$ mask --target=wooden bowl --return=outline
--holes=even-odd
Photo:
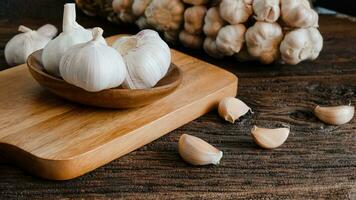
[[[35,52],[28,57],[27,64],[29,70],[33,77],[39,84],[53,93],[59,96],[72,101],[88,105],[109,108],[115,108],[122,109],[139,107],[150,104],[166,96],[174,91],[180,84],[182,80],[182,72],[176,65],[172,64],[167,74],[163,79],[159,81],[155,87],[148,89],[124,89],[119,87],[105,90],[98,92],[89,92],[83,89],[70,84],[58,77],[53,76],[47,73],[44,68],[41,61],[42,50],[40,50]]]

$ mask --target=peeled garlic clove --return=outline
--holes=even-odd
[[[178,148],[180,156],[187,162],[194,165],[206,165],[211,164],[218,165],[223,155],[223,152],[201,139],[190,135],[184,134],[180,137],[179,141]]]
[[[341,125],[347,123],[353,119],[355,108],[354,106],[347,106],[343,105],[345,106],[339,106],[325,107],[317,106],[314,110],[315,115],[322,121],[328,124],[335,125]]]
[[[126,64],[127,69],[128,73],[123,86],[124,88],[135,89],[145,89],[154,87],[160,79],[161,79],[165,76],[168,70],[171,63],[171,54],[170,49],[166,43],[161,39],[157,32],[148,29],[139,32],[138,34],[131,36],[122,37],[114,42],[113,46],[123,57]]]
[[[231,123],[233,123],[242,116],[246,114],[247,112],[251,110],[251,108],[247,106],[244,102],[236,98],[230,97],[226,97],[219,102],[218,111],[219,115],[227,121],[228,121]]]
[[[253,139],[259,146],[263,148],[270,149],[276,148],[282,145],[287,139],[289,135],[290,129],[288,128],[280,128],[274,129],[260,128],[256,126],[254,126],[251,131]]]

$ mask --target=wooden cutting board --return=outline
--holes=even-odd
[[[235,96],[237,91],[237,77],[222,69],[172,49],[172,61],[183,71],[183,82],[176,91],[168,96],[150,105],[144,107],[126,110],[111,110],[85,106],[70,102],[53,95],[38,85],[31,76],[25,64],[0,72],[0,151],[2,155],[16,163],[25,170],[44,178],[56,180],[64,180],[78,177],[157,139],[175,129],[203,115],[217,106],[219,100],[227,96]],[[108,43],[112,42],[117,36],[108,38]]]

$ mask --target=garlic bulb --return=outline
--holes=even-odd
[[[185,134],[184,134],[179,138],[178,148],[180,156],[187,162],[194,165],[206,165],[211,164],[218,165],[223,155],[223,152],[201,139],[197,137]]]
[[[315,115],[322,121],[328,124],[335,125],[340,125],[345,124],[352,120],[355,111],[355,107],[353,106],[343,105],[345,106],[337,106],[325,107],[317,106],[314,110]]]
[[[148,24],[146,17],[142,16],[138,18],[135,23],[139,28],[140,29],[148,29],[152,27],[150,24]]]
[[[231,123],[234,123],[236,119],[237,120],[242,116],[246,114],[249,111],[251,111],[251,108],[247,106],[244,102],[236,98],[232,97],[225,97],[227,98],[223,98],[219,103],[218,107],[218,111],[219,115],[227,121]]]
[[[318,17],[319,19],[317,12],[312,9],[308,0],[281,0],[281,11],[282,19],[287,26],[294,27],[304,28],[313,27],[318,27]]]
[[[209,2],[209,0],[183,0],[183,2],[191,5],[201,5],[205,4]]]
[[[219,50],[217,46],[216,41],[214,38],[210,37],[206,37],[203,43],[203,48],[207,54],[211,56],[212,57],[216,58],[220,58],[224,57],[224,54],[221,52]]]
[[[254,126],[251,131],[252,136],[254,140],[259,146],[263,148],[270,149],[276,148],[282,145],[287,139],[289,135],[290,129],[288,128],[278,128],[274,129],[260,128],[256,126]]]
[[[252,14],[253,13],[252,6],[252,0],[223,0],[220,4],[220,14],[222,18],[231,24],[237,24],[246,22]]]
[[[294,30],[286,34],[280,46],[280,51],[282,60],[286,63],[294,65],[299,63],[305,60],[313,60],[317,58],[323,47],[323,39],[318,29],[312,27],[305,29],[302,28]]]
[[[62,77],[67,82],[91,92],[95,92],[111,88],[117,87],[122,84],[126,76],[126,68],[122,57],[115,49],[102,43],[103,38],[102,36],[103,30],[100,28],[95,28],[92,30],[93,34],[93,39],[88,42],[70,47],[62,57],[59,69]]]
[[[204,18],[207,11],[206,7],[204,6],[193,6],[191,7],[186,9],[184,13],[184,27],[187,32],[191,34],[198,34],[202,33],[203,26],[204,22]]]
[[[250,54],[254,57],[258,58],[262,64],[269,64],[275,61],[279,56],[279,46],[283,38],[282,28],[276,23],[256,22],[254,26],[250,27],[247,31],[245,36],[247,48]]]
[[[204,23],[203,30],[205,34],[209,37],[216,37],[216,36],[221,28],[222,27],[224,26],[225,22],[221,17],[219,11],[220,10],[216,7],[212,7],[210,8],[209,8],[204,18]]]
[[[183,21],[184,5],[180,0],[152,0],[152,1],[148,6],[145,11],[145,15],[149,24],[150,24],[160,31],[169,31],[178,30],[180,26],[182,21]]]
[[[137,16],[133,14],[132,6],[133,4],[133,0],[113,0],[112,3],[113,10],[118,13],[118,15],[121,21],[127,23],[132,23],[136,20]]]
[[[141,16],[144,15],[145,10],[149,4],[152,0],[133,0],[132,9],[132,13],[137,16]]]
[[[279,18],[280,14],[280,8],[279,3],[280,5],[280,0],[254,0],[253,3],[253,8],[255,15],[255,19],[259,21],[264,21],[272,23],[276,21]]]
[[[199,49],[202,45],[203,41],[203,37],[200,35],[191,34],[184,30],[185,31],[180,32],[179,37],[179,39],[183,45],[183,46],[194,49]]]
[[[42,59],[43,64],[45,69],[50,73],[54,75],[59,76],[59,65],[62,55],[72,46],[77,44],[86,42],[92,39],[91,31],[85,29],[76,22],[76,17],[75,4],[69,3],[64,5],[63,24],[63,32],[58,36],[47,44],[43,50]],[[103,39],[102,42],[106,42]]]
[[[127,69],[128,73],[123,85],[123,87],[133,89],[142,89],[151,88],[155,86],[159,80],[161,80],[166,74],[171,63],[171,54],[170,50],[168,46],[160,37],[157,32],[148,29],[139,32],[139,33],[133,36],[128,36],[119,38],[118,40],[114,42],[113,47],[118,50],[123,57],[126,64]]]
[[[245,26],[242,24],[238,24],[236,25],[228,25],[220,29],[217,36],[216,41],[217,46],[220,52],[224,53],[226,55],[230,56],[240,51],[244,43],[245,39],[244,37],[246,30]]]
[[[52,25],[48,24],[41,27],[36,31],[30,29],[22,25],[18,29],[21,33],[15,36],[6,44],[4,52],[5,56],[6,62],[10,65],[22,64],[26,62],[28,56],[35,51],[39,50],[46,46],[49,41],[56,35],[58,29]]]

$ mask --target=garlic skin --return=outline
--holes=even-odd
[[[220,4],[220,13],[221,17],[232,25],[246,22],[252,14],[253,12],[252,5],[252,1],[254,0],[222,0]]]
[[[261,147],[267,149],[273,149],[278,147],[282,145],[287,139],[289,135],[290,129],[288,128],[280,128],[274,129],[260,128],[256,126],[254,126],[251,131],[252,136],[255,142]]]
[[[221,28],[222,27],[223,27],[225,23],[223,19],[222,19],[220,15],[219,10],[217,7],[213,7],[209,8],[205,16],[204,21],[203,32],[204,30],[205,35],[207,35],[207,37],[216,37],[216,36]]]
[[[280,49],[281,57],[284,62],[288,64],[295,65],[303,61],[308,60],[315,60],[319,55],[323,47],[323,39],[318,29],[311,27],[312,28],[302,29],[304,28],[294,30],[286,34],[282,42],[281,41]]]
[[[228,25],[220,29],[217,36],[216,41],[217,46],[219,50],[219,51],[228,56],[230,56],[240,51],[245,41],[244,34],[245,36],[246,29],[244,25],[242,24],[238,24],[236,25]]]
[[[123,85],[124,88],[135,89],[145,89],[154,87],[160,79],[161,79],[165,76],[168,70],[171,63],[171,54],[170,49],[166,43],[161,39],[157,32],[152,30],[146,29],[133,36],[128,36],[120,38],[114,42],[113,46],[123,57],[126,64],[127,70],[128,73]]]
[[[280,5],[280,0],[254,0],[253,3],[253,10],[255,14],[255,19],[258,21],[265,21],[271,23],[276,22],[280,16],[280,8],[279,3]]]
[[[141,29],[148,29],[153,27],[149,24],[148,23],[146,17],[142,16],[138,18],[135,23],[139,28],[139,29],[143,30]]]
[[[133,0],[113,0],[112,3],[112,5],[114,12],[118,13],[119,18],[122,22],[127,23],[132,23],[136,20],[136,16],[133,13],[132,7],[134,2]]]
[[[224,54],[221,52],[219,50],[217,46],[216,41],[214,38],[210,37],[206,37],[203,43],[203,48],[207,54],[214,58],[220,58],[224,57]]]
[[[50,40],[56,35],[58,29],[52,25],[48,24],[41,27],[36,31],[28,28],[22,25],[17,30],[22,33],[16,35],[8,41],[5,47],[4,53],[6,61],[9,65],[14,65],[21,64],[25,63],[29,55],[34,52],[45,47]]]
[[[133,0],[132,9],[132,13],[137,16],[141,16],[144,15],[145,10],[149,4],[152,0]]]
[[[186,9],[184,13],[184,28],[188,33],[193,34],[198,34],[202,33],[203,30],[204,18],[207,11],[206,7],[204,6],[193,6],[191,7]]]
[[[192,5],[201,5],[205,4],[209,2],[209,0],[183,0],[184,3]]]
[[[91,31],[85,29],[76,22],[76,17],[75,4],[69,3],[64,5],[63,24],[63,32],[59,34],[56,38],[52,40],[47,44],[43,50],[42,57],[42,62],[46,71],[55,76],[60,76],[59,71],[59,66],[61,58],[66,51],[72,46],[77,44],[86,42],[92,39]],[[101,41],[105,44],[105,39]]]
[[[308,0],[281,0],[281,11],[282,19],[287,26],[292,27],[298,28],[318,27],[318,17],[319,19],[317,12],[312,9]]]
[[[206,165],[211,164],[218,165],[223,155],[223,152],[201,139],[197,137],[185,134],[184,134],[179,138],[178,148],[180,156],[187,162],[193,165]]]
[[[340,125],[345,124],[349,122],[353,119],[355,108],[354,106],[350,106],[342,105],[344,106],[339,106],[325,107],[317,106],[314,110],[314,114],[322,121],[328,124],[335,125]]]
[[[133,0],[113,0],[112,3],[112,5],[113,11],[119,13],[130,9],[133,3]]]
[[[194,49],[198,49],[202,46],[203,42],[203,37],[201,35],[197,35],[191,34],[186,31],[181,31],[179,35],[179,38],[183,46]]]
[[[47,37],[53,39],[51,38],[55,37],[58,32],[57,28],[53,25],[51,24],[47,24],[42,26],[38,29],[37,28],[37,33],[39,33],[39,34]]]
[[[247,48],[249,53],[254,57],[258,58],[262,64],[269,64],[275,61],[279,56],[279,46],[283,38],[283,33],[281,28],[279,24],[275,23],[260,22],[256,22],[254,25],[247,30],[245,36]]]
[[[236,98],[232,97],[224,97],[219,103],[218,107],[218,111],[219,115],[227,121],[233,124],[233,123],[248,112],[251,111],[251,108],[247,106],[244,102]]]
[[[122,84],[126,76],[126,68],[122,57],[115,49],[102,43],[103,38],[102,36],[103,30],[100,28],[95,28],[92,30],[93,34],[93,40],[70,47],[62,57],[59,69],[61,75],[65,81],[90,92],[97,92],[106,89],[117,87]]]
[[[152,1],[148,6],[145,11],[145,15],[149,24],[150,24],[160,31],[169,31],[178,30],[183,20],[184,6],[184,4],[179,0],[152,0]]]

